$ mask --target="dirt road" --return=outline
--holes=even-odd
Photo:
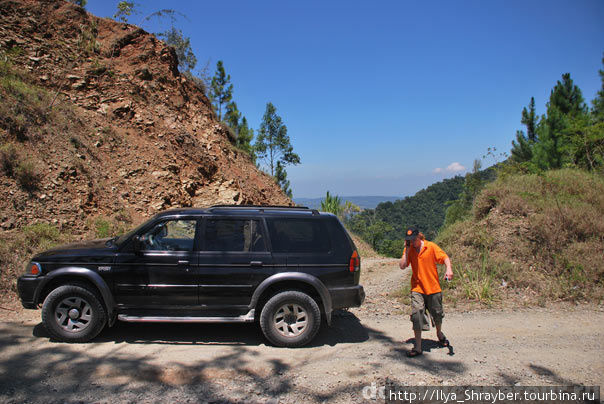
[[[372,385],[380,388],[388,378],[409,385],[604,385],[604,309],[564,308],[515,311],[483,311],[445,314],[444,330],[452,344],[452,349],[439,348],[433,332],[425,333],[423,357],[409,359],[405,356],[412,334],[407,309],[386,294],[399,287],[405,274],[399,270],[395,260],[371,259],[363,261],[363,281],[369,298],[363,308],[340,313],[335,317],[332,327],[323,329],[312,345],[297,350],[268,347],[255,325],[211,325],[119,324],[88,344],[67,344],[51,341],[39,321],[39,312],[0,310],[4,318],[0,326],[0,402],[89,402],[110,403],[199,402],[294,403],[323,402],[346,403],[377,402],[367,396]]]

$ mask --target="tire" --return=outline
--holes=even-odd
[[[52,337],[64,342],[86,342],[97,336],[105,326],[107,318],[105,309],[99,297],[86,286],[72,285],[63,285],[51,291],[44,301],[42,309],[42,322]]]
[[[269,342],[276,346],[285,347],[300,347],[309,343],[316,335],[320,328],[321,322],[321,313],[319,307],[314,299],[305,293],[297,291],[284,291],[275,295],[267,301],[262,310],[260,317],[260,325],[263,333]]]

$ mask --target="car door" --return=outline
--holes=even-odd
[[[140,263],[145,266],[148,275],[147,296],[148,301],[147,306],[157,307],[165,309],[186,309],[198,305],[197,253],[195,249],[195,242],[198,225],[197,218],[175,218],[161,221],[140,236],[141,242]]]
[[[199,297],[200,303],[205,309],[219,311],[227,315],[237,315],[246,313],[254,291],[259,283],[274,272],[272,258],[268,248],[266,232],[263,220],[258,218],[224,217],[206,217],[203,224],[203,234],[199,256]]]

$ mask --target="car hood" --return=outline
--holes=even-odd
[[[104,238],[102,239],[98,239],[73,243],[56,247],[52,249],[43,252],[36,255],[32,260],[40,260],[58,257],[71,256],[96,255],[103,255],[115,251],[116,247],[112,243],[107,243],[111,238]]]

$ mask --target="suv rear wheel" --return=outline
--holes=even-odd
[[[261,328],[266,338],[273,344],[277,346],[290,347],[299,347],[307,344],[314,338],[318,331],[321,323],[321,315],[320,310],[315,300],[307,294],[297,291],[287,291],[281,292],[270,298],[263,308],[260,317],[260,322]]]
[[[42,320],[49,333],[58,340],[69,342],[86,342],[98,335],[104,327],[106,320],[105,309],[96,294],[84,286],[74,285],[64,285],[53,290],[44,301],[42,311]]]

